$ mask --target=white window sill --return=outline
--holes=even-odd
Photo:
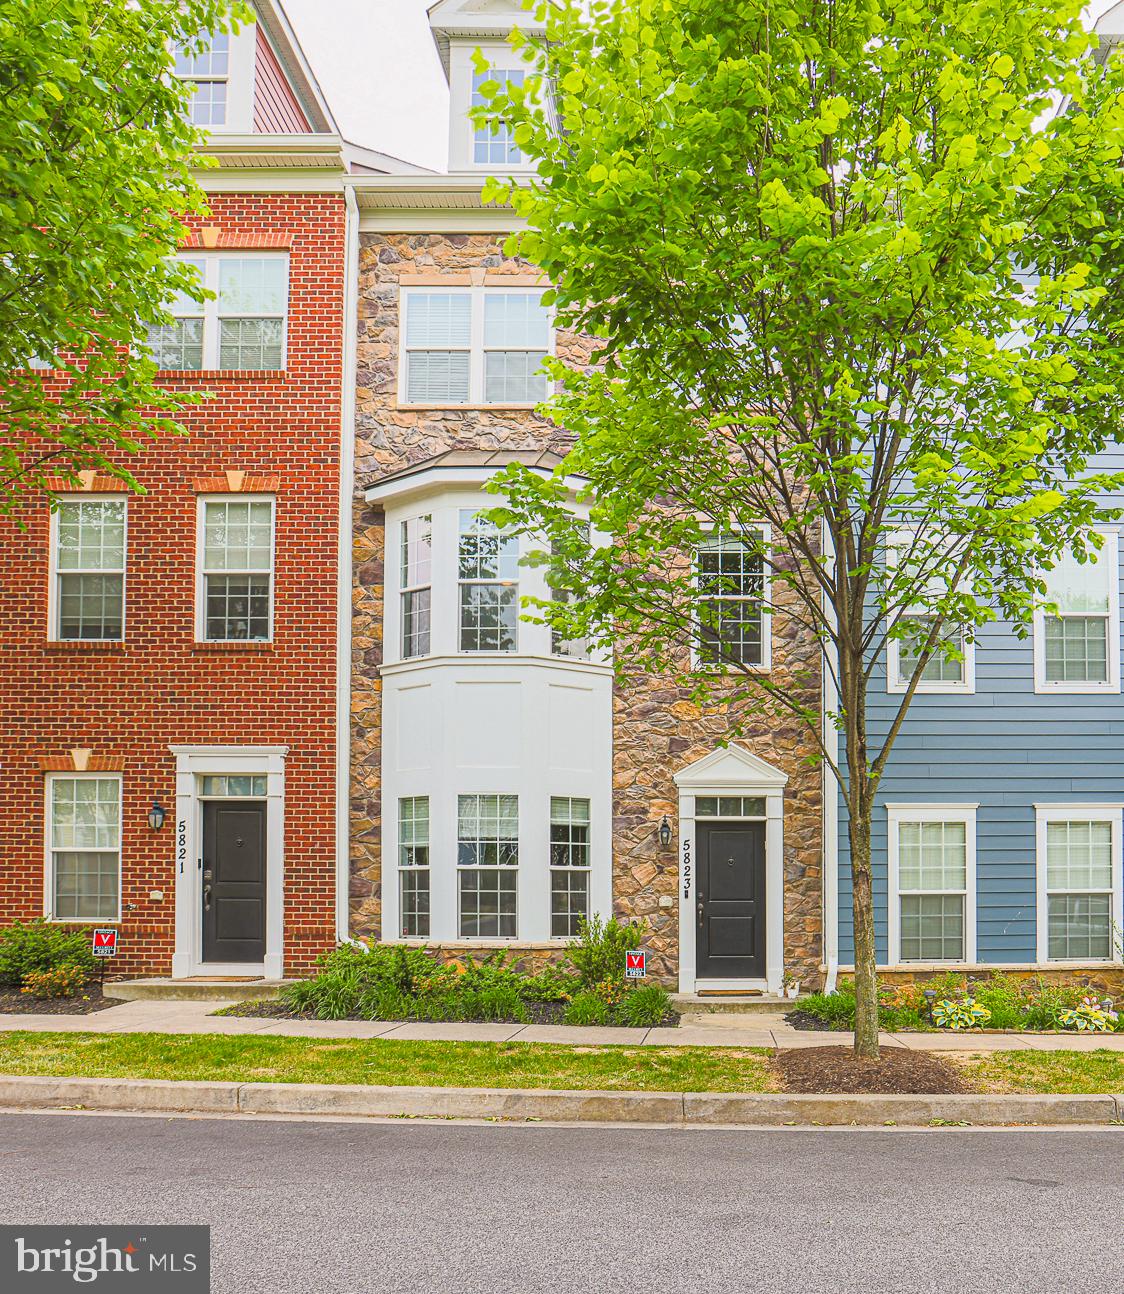
[[[496,412],[513,411],[534,411],[542,401],[531,402],[493,403],[418,403],[396,402],[396,409],[403,411],[437,411],[458,410]]]
[[[384,676],[436,667],[462,666],[481,663],[553,669],[609,676],[613,674],[613,667],[608,664],[566,656],[544,655],[535,655],[527,653],[489,652],[467,652],[450,655],[429,655],[388,662],[379,667],[379,672]]]
[[[1095,683],[1035,682],[1035,693],[1039,695],[1059,694],[1064,695],[1119,695],[1120,687],[1118,682]]]

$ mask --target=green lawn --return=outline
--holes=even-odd
[[[680,1091],[767,1091],[772,1083],[764,1049],[596,1047],[518,1043],[339,1040],[214,1035],[13,1033],[0,1033],[0,1074],[154,1078],[158,1079],[475,1087]]]
[[[981,1091],[1007,1093],[1124,1094],[1124,1052],[1100,1050],[1092,1052],[1061,1051],[1047,1052],[1012,1051],[967,1058],[960,1063],[968,1079]]]

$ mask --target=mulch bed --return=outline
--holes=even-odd
[[[79,997],[43,999],[8,990],[0,991],[0,1014],[28,1014],[83,1015],[100,1011],[121,1004],[121,999],[103,996],[100,983],[90,983]]]
[[[826,1046],[781,1051],[769,1062],[787,1092],[815,1094],[957,1094],[971,1091],[958,1070],[949,1062],[930,1053],[896,1048],[883,1048],[878,1060],[857,1059],[850,1047]]]
[[[808,1012],[799,1009],[788,1013],[784,1017],[785,1022],[797,1030],[816,1031],[850,1031],[848,1027],[825,1021]]]
[[[530,1018],[528,1022],[508,1018],[479,1020],[434,1021],[421,1017],[406,1017],[393,1023],[493,1023],[561,1025],[566,1004],[555,1002],[526,1002],[525,1008]],[[223,1015],[258,1018],[315,1020],[316,1016],[309,1012],[297,1012],[290,1010],[277,1000],[253,1000],[235,1004],[219,1013]],[[670,1009],[660,1023],[660,1027],[677,1027],[680,1023],[680,1013]],[[375,1021],[366,1017],[350,1016],[344,1019]]]

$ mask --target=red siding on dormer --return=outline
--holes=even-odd
[[[254,111],[253,129],[255,133],[285,134],[310,132],[310,125],[260,24],[257,28],[256,49]]]

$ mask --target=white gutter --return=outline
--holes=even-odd
[[[839,969],[838,934],[838,844],[839,788],[834,775],[825,763],[823,775],[823,882],[824,888],[823,931],[826,972],[824,991],[829,993],[835,990]],[[830,756],[838,766],[839,748],[839,729],[827,717],[838,709],[838,697],[833,673],[829,666],[827,653],[830,648],[825,644],[822,672],[822,694],[821,705],[824,744]],[[828,528],[823,523],[823,548],[831,571],[836,566]]]
[[[359,254],[359,212],[353,189],[345,185],[346,219],[345,282],[343,321],[344,328],[342,370],[340,469],[337,590],[336,774],[336,938],[340,942],[350,942],[350,780],[351,750],[350,729],[352,616],[352,531],[354,476]]]

